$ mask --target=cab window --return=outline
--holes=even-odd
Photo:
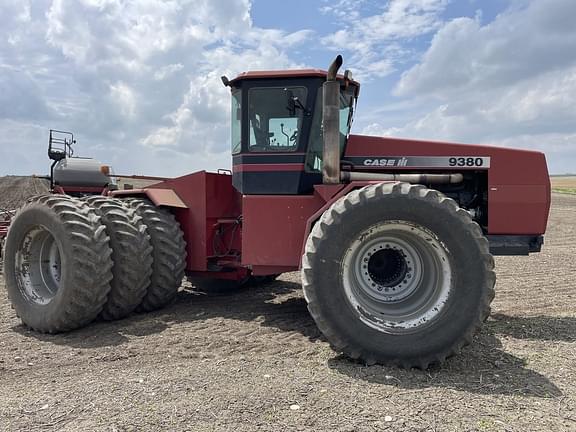
[[[306,113],[307,95],[307,87],[288,87],[268,88],[253,88],[249,90],[249,152],[283,152],[296,151],[300,141],[303,119]]]
[[[311,172],[319,172],[322,170],[323,150],[322,115],[322,86],[318,90],[312,124],[310,132],[309,143],[305,166],[306,171]],[[340,98],[339,122],[340,128],[340,148],[341,156],[343,155],[347,140],[349,135],[352,122],[353,111],[356,95],[356,91],[354,87],[350,87],[341,91]]]
[[[232,154],[238,154],[241,150],[241,90],[235,88],[232,92],[231,115],[231,144]]]

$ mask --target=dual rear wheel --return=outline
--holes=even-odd
[[[105,197],[76,198],[63,195],[47,195],[34,198],[19,211],[12,223],[6,240],[4,270],[8,294],[17,313],[25,324],[41,332],[55,333],[82,327],[98,317],[107,320],[121,319],[136,310],[148,311],[160,308],[171,302],[176,295],[184,273],[186,252],[182,231],[171,213],[140,199],[119,200]]]

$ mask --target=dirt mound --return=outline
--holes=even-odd
[[[18,208],[25,203],[28,198],[32,196],[48,192],[50,184],[48,180],[36,177],[20,176],[5,176],[0,178],[0,213],[3,210],[13,210]]]

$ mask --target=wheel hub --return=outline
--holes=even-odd
[[[401,333],[414,331],[416,327],[427,325],[439,315],[448,297],[451,285],[451,274],[450,261],[440,241],[424,227],[403,221],[387,221],[378,224],[361,233],[351,244],[343,260],[343,281],[348,299],[363,320],[370,326],[389,333]]]
[[[408,243],[392,238],[388,238],[369,243],[362,249],[359,262],[360,268],[358,272],[361,280],[360,288],[364,290],[373,299],[383,302],[397,302],[411,295],[416,287],[418,272],[418,259],[415,252]]]
[[[19,286],[24,295],[32,302],[43,305],[49,303],[54,297],[60,288],[61,276],[61,256],[59,247],[53,235],[45,228],[41,226],[36,226],[28,231],[23,240],[16,254],[16,273]]]
[[[380,249],[368,258],[367,268],[369,277],[377,283],[380,287],[394,287],[401,283],[405,278],[408,272],[408,266],[405,258],[405,254],[397,249],[389,248]]]

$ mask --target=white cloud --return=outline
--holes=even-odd
[[[323,0],[324,6],[320,7],[320,12],[324,14],[330,14],[340,19],[345,19],[349,20],[356,19],[360,18],[360,10],[367,2],[367,0],[357,0],[354,2],[347,0]]]
[[[219,77],[224,74],[231,76],[248,69],[280,68],[297,64],[287,55],[287,50],[305,42],[313,35],[310,30],[303,29],[290,33],[276,29],[263,29],[252,25],[250,0],[81,0],[74,2],[59,0],[37,2],[6,0],[0,4],[0,14],[4,20],[0,32],[0,114],[4,121],[2,128],[29,130],[47,129],[51,127],[76,131],[78,138],[78,154],[93,156],[117,165],[117,171],[149,171],[156,174],[181,174],[201,168],[214,169],[222,166],[222,153],[228,150],[228,130],[229,92],[222,85]],[[41,143],[27,141],[22,145],[27,149],[21,154],[29,160],[15,165],[24,172],[34,165],[34,171],[47,170],[48,164]],[[181,167],[182,171],[174,172],[175,167]]]
[[[191,77],[189,88],[178,107],[166,117],[169,125],[156,128],[145,137],[141,139],[141,143],[147,146],[173,146],[190,149],[191,143],[195,143],[195,151],[204,152],[218,152],[227,149],[228,143],[230,90],[223,86],[219,76],[225,75],[234,76],[237,71],[294,68],[299,66],[288,57],[282,49],[302,42],[311,35],[309,31],[300,31],[288,34],[278,30],[252,28],[244,36],[241,42],[244,46],[240,51],[232,42],[203,53],[204,59],[209,68],[201,69],[204,73]],[[229,63],[231,58],[235,58],[233,64]]]
[[[396,134],[394,128],[386,128],[380,124],[375,122],[372,122],[363,127],[360,133],[361,135],[376,136],[392,136]]]
[[[43,156],[46,155],[45,148],[42,147],[44,143],[47,145],[48,136],[48,131],[32,122],[22,121],[24,120],[16,121],[7,119],[0,117],[0,176],[14,174],[16,169],[25,174],[32,174],[45,175],[47,171],[48,163],[47,159],[44,166],[36,164],[30,152],[36,151]]]
[[[137,102],[136,97],[133,90],[129,86],[122,82],[118,82],[118,83],[110,85],[110,95],[114,103],[118,108],[121,115],[129,119],[133,119],[136,115]]]
[[[406,136],[428,137],[434,139],[442,139],[472,141],[500,140],[518,134],[552,132],[576,132],[576,112],[573,108],[576,104],[576,67],[565,70],[555,71],[504,87],[471,91],[454,100],[444,102],[423,116],[412,121],[393,131]]]
[[[0,118],[26,119],[31,118],[40,119],[48,117],[52,115],[49,108],[45,102],[43,96],[43,91],[32,75],[25,70],[14,67],[0,65],[0,98]]]
[[[429,109],[412,118],[394,125],[371,121],[364,129],[375,134],[471,142],[478,142],[538,149],[547,152],[552,165],[552,171],[565,172],[568,160],[576,167],[576,79],[576,28],[567,17],[576,16],[576,3],[568,0],[551,0],[547,2],[532,1],[528,4],[521,3],[499,15],[493,22],[483,25],[476,19],[458,18],[448,23],[437,32],[421,62],[402,74],[395,91],[397,96],[411,98]],[[567,151],[572,148],[572,156],[567,159]]]
[[[363,12],[366,2],[341,2],[335,6],[325,6],[320,9],[326,13],[333,13],[340,21],[344,28],[322,38],[322,43],[328,48],[349,53],[358,75],[366,79],[386,76],[392,72],[396,63],[406,56],[405,48],[398,41],[406,42],[412,39],[432,32],[439,28],[442,23],[441,14],[448,4],[448,0],[391,0],[383,4],[379,13],[373,15],[363,16]]]
[[[183,64],[179,63],[174,63],[176,64],[170,64],[159,68],[154,74],[154,79],[157,80],[163,80],[169,77],[175,73],[176,73],[184,68]]]
[[[571,17],[576,16],[576,3],[571,0],[550,0],[546,2],[532,1],[526,7],[510,9],[497,17],[492,23],[482,26],[477,19],[465,18],[458,18],[445,25],[434,37],[430,47],[420,63],[404,73],[396,89],[398,95],[416,95],[429,94],[446,99],[453,97],[455,93],[472,89],[506,86],[550,71],[566,68],[576,63],[576,28]]]

